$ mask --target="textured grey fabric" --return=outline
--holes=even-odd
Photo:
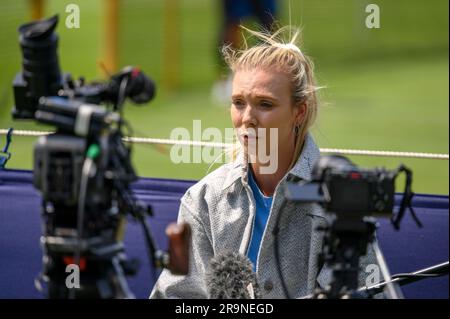
[[[248,184],[247,173],[248,166],[242,159],[224,165],[208,175],[191,187],[181,199],[178,221],[188,222],[192,228],[192,238],[190,256],[190,273],[186,276],[175,276],[165,269],[161,274],[149,298],[207,298],[204,277],[211,258],[216,254],[225,250],[237,251],[246,255],[251,237],[255,212],[255,204],[252,192]],[[321,250],[323,240],[321,233],[313,230],[325,222],[322,209],[318,205],[288,203],[283,209],[279,227],[279,248],[282,273],[291,299],[311,294],[318,283],[323,287],[330,279],[330,272],[323,269],[318,273],[317,257]],[[274,255],[274,237],[272,233],[283,201],[282,187],[290,180],[310,180],[313,165],[320,155],[319,150],[310,135],[308,135],[301,154],[295,166],[280,182],[275,191],[271,210],[261,243],[256,268],[257,277],[263,298],[286,298],[281,285],[281,279],[277,271]],[[369,252],[362,264],[362,269],[369,263],[376,263],[372,248]],[[362,270],[360,280],[362,286],[365,281],[365,274]]]

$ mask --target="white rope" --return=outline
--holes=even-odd
[[[40,131],[22,130],[13,130],[13,132],[12,134],[16,136],[29,136],[36,137],[51,134],[55,132],[45,131]],[[8,133],[8,129],[0,129],[0,135],[5,135]]]
[[[326,148],[322,148],[319,150],[323,153],[337,153],[349,155],[373,156],[390,157],[399,157],[416,158],[431,159],[435,159],[448,160],[450,155],[446,154],[424,153],[414,152],[410,152],[388,151],[382,151],[360,150],[342,149]]]
[[[342,149],[330,148],[320,148],[321,153],[334,153],[348,155],[370,156],[391,157],[396,157],[417,158],[426,159],[449,160],[449,154],[422,153],[416,152],[381,151],[365,150]],[[200,141],[180,140],[134,137],[124,137],[124,141],[142,144],[155,144],[170,145],[193,146],[217,148],[228,148],[233,147],[233,144],[229,143],[206,142]],[[14,130],[12,135],[19,136],[30,136],[35,137],[51,134],[54,132],[44,131]],[[6,135],[8,131],[7,129],[0,129],[0,135]]]

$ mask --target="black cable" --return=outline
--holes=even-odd
[[[439,277],[444,275],[446,274],[438,274],[440,273],[432,274],[415,274],[406,273],[402,274],[396,274],[395,276],[391,276],[391,279],[402,278],[422,277],[424,278],[431,277],[429,278],[435,277]]]
[[[406,273],[396,274],[391,277],[391,282],[395,282],[401,286],[419,281],[423,279],[430,278],[435,278],[443,276],[448,275],[449,267],[449,261],[430,267],[416,271],[412,273]],[[367,293],[371,295],[374,295],[383,291],[384,287],[387,283],[386,281],[376,284],[370,287],[362,287],[358,289],[358,291]]]
[[[121,107],[125,99],[126,95],[125,95],[129,80],[130,79],[126,76],[121,79],[119,87],[119,91],[118,95],[117,100],[114,106],[114,110],[119,112],[121,118],[123,118],[122,109]]]
[[[402,172],[404,172],[406,176],[405,187],[402,200],[400,206],[399,210],[396,216],[392,217],[391,221],[395,229],[398,230],[400,229],[400,224],[404,216],[407,207],[410,211],[412,217],[420,229],[423,225],[418,218],[414,211],[412,207],[412,200],[415,194],[412,191],[412,171],[404,165],[400,165],[396,172],[396,176]]]
[[[77,240],[78,238],[76,249],[74,255],[74,260],[76,265],[80,268],[80,261],[83,237],[82,237],[84,218],[86,198],[86,194],[88,186],[89,178],[90,173],[95,164],[92,158],[86,157],[83,164],[82,169],[82,173],[80,182],[80,186],[78,202],[77,221]],[[75,290],[71,289],[69,292],[69,299],[73,299],[75,296]]]
[[[148,224],[146,222],[145,217],[138,220],[141,223],[146,241],[147,245],[147,249],[149,256],[150,262],[154,267],[151,275],[154,282],[156,282],[157,278],[157,274],[156,269],[159,265],[158,264],[155,256],[157,251],[156,246],[154,239],[151,234]]]
[[[155,267],[159,267],[156,257],[157,248],[156,250],[156,244],[152,235],[149,227],[146,222],[145,218],[145,214],[141,211],[142,207],[135,205],[136,200],[133,194],[125,187],[121,183],[117,183],[116,187],[119,191],[120,196],[121,196],[124,203],[127,206],[130,213],[141,225],[143,229],[143,231],[147,246],[147,250],[150,264]],[[151,275],[156,282],[156,272],[152,271]]]
[[[128,207],[132,216],[141,224],[146,242],[147,246],[147,250],[149,257],[149,261],[155,268],[161,266],[157,263],[159,262],[156,255],[157,251],[156,244],[149,227],[146,222],[145,217],[141,210],[143,208],[135,204],[137,201],[135,197],[129,189],[129,188],[124,185],[116,180],[116,186],[120,191],[123,200]],[[134,133],[133,134],[133,129],[129,122],[127,121],[121,116],[121,122],[127,129],[128,136],[132,137]],[[126,86],[122,84],[124,80],[121,81],[118,103],[123,99],[124,91],[125,89],[121,90]],[[131,153],[133,144],[130,140],[128,148],[129,156]],[[154,270],[151,275],[156,282],[156,273]]]

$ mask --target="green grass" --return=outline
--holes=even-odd
[[[321,147],[444,153],[448,153],[448,117],[449,113],[448,76],[448,2],[441,0],[433,1],[433,7],[427,1],[376,1],[381,9],[381,29],[371,30],[364,28],[364,6],[371,1],[304,0],[300,2],[292,0],[292,21],[303,26],[304,50],[314,58],[319,84],[327,86],[321,93],[322,108],[313,133]],[[211,101],[209,94],[210,86],[217,75],[215,44],[219,18],[217,5],[211,0],[180,0],[179,17],[175,26],[179,33],[178,91],[169,91],[164,85],[167,63],[164,59],[164,50],[168,40],[164,35],[164,4],[162,0],[155,1],[129,0],[121,10],[120,53],[120,65],[137,64],[154,78],[159,87],[156,99],[144,107],[126,106],[125,115],[132,124],[138,136],[168,138],[174,127],[185,127],[191,130],[193,119],[201,119],[203,128],[216,127],[222,130],[231,125],[228,109]],[[49,1],[48,13],[59,12],[64,16],[65,3],[80,3],[82,21],[80,30],[70,30],[59,25],[61,69],[77,76],[84,75],[89,79],[100,77],[97,62],[101,57],[101,3],[96,1],[54,1]],[[22,3],[5,0],[0,5],[0,14],[7,16],[2,9],[7,8],[13,13],[1,22],[0,37],[5,45],[0,48],[0,104],[0,128],[13,126],[17,129],[52,129],[29,122],[12,122],[9,116],[12,99],[8,82],[20,68],[20,57],[17,42],[16,28],[25,18]],[[449,171],[447,160],[432,160],[352,156],[352,160],[364,167],[384,166],[392,169],[402,162],[414,170],[414,192],[448,194]],[[140,176],[192,179],[199,179],[207,173],[209,164],[172,164],[165,148],[165,153],[151,146],[135,145],[133,161]],[[32,165],[32,145],[35,139],[15,137],[11,147],[13,156],[7,167],[31,169]],[[288,21],[287,2],[282,1],[283,21]]]

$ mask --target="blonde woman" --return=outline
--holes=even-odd
[[[299,33],[295,33],[290,41],[283,43],[279,38],[288,30],[284,29],[273,36],[249,31],[263,41],[257,45],[237,52],[229,48],[224,50],[224,56],[234,75],[232,92],[231,119],[243,149],[235,161],[224,165],[205,177],[189,189],[181,200],[179,220],[189,223],[192,228],[192,247],[190,255],[190,273],[186,276],[175,276],[164,270],[151,293],[151,298],[208,298],[204,278],[212,257],[225,251],[235,251],[247,256],[253,263],[263,298],[296,298],[311,294],[318,285],[324,287],[330,279],[330,272],[318,266],[318,256],[322,247],[322,235],[314,230],[323,222],[322,210],[315,204],[283,204],[284,200],[282,188],[289,181],[310,180],[313,165],[320,155],[319,150],[309,132],[316,116],[318,105],[312,64],[295,43]],[[280,267],[276,264],[274,241],[274,228],[280,213],[278,239]],[[263,159],[261,150],[270,150],[271,170],[267,170],[267,161]],[[359,282],[364,285],[364,271]]]

